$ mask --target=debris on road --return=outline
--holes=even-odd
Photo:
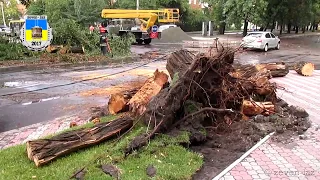
[[[103,114],[108,109],[110,114],[117,114],[121,112],[127,112],[126,116],[108,123],[98,123],[92,128],[68,132],[49,139],[32,141],[27,142],[28,157],[40,166],[62,155],[72,152],[85,146],[91,146],[125,131],[131,131],[134,118],[141,119],[148,128],[148,131],[134,137],[124,150],[124,157],[130,156],[132,152],[148,144],[148,141],[156,135],[161,133],[175,136],[187,131],[189,139],[188,147],[204,155],[205,161],[203,168],[213,168],[221,170],[231,163],[261,139],[271,132],[276,132],[274,139],[284,143],[294,135],[301,135],[311,126],[307,112],[303,109],[292,106],[277,97],[276,92],[276,84],[269,82],[272,77],[286,76],[288,67],[282,63],[278,63],[254,65],[234,65],[235,48],[217,48],[215,52],[203,53],[195,55],[185,50],[176,51],[168,58],[166,67],[171,79],[170,84],[168,80],[169,76],[163,72],[155,71],[154,76],[146,80],[141,86],[129,88],[124,91],[113,94],[108,103],[108,107],[101,108],[99,112]],[[201,175],[202,169],[194,176],[200,179],[209,178]],[[151,167],[146,171],[151,171],[150,176],[157,171]],[[217,161],[222,157],[227,157],[222,161]]]
[[[283,62],[279,63],[268,63],[260,64],[256,65],[257,69],[260,69],[265,68],[270,71],[272,77],[282,77],[286,76],[289,72],[289,67]]]
[[[313,74],[315,67],[313,63],[305,62],[306,61],[301,61],[297,63],[296,63],[294,67],[295,71],[300,75],[305,76],[311,76]]]

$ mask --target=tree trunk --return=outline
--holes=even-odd
[[[129,101],[138,91],[142,86],[141,87],[132,89],[127,91],[115,94],[112,94],[108,103],[108,107],[109,113],[114,115],[120,112],[128,111],[129,110],[129,106],[127,104]]]
[[[60,53],[62,54],[71,53],[78,53],[83,54],[84,52],[84,47],[82,46],[83,47],[75,46],[70,46],[72,47],[65,46],[67,47],[62,47],[64,48],[60,49]]]
[[[133,119],[129,117],[123,117],[110,122],[100,123],[91,128],[83,129],[72,131],[66,132],[48,139],[41,139],[27,142],[27,153],[30,160],[34,161],[37,167],[44,165],[59,157],[63,156],[84,148],[89,147],[118,136],[122,133],[126,131],[133,126]]]
[[[290,34],[291,32],[291,23],[288,23],[287,27],[288,29],[287,28],[287,33]]]
[[[158,69],[154,72],[154,76],[148,79],[138,92],[132,97],[128,103],[130,110],[137,115],[142,115],[146,109],[146,105],[148,104],[152,97],[153,97],[159,93],[162,89],[167,82],[168,84],[168,75],[163,72],[159,72]]]
[[[294,67],[295,71],[300,75],[305,76],[311,76],[313,74],[315,67],[314,69],[314,64],[308,62],[302,61],[297,63],[296,63]]]
[[[242,113],[247,116],[254,116],[260,114],[267,115],[274,114],[275,112],[275,107],[273,103],[271,102],[257,102],[245,100],[244,99],[242,109]]]
[[[285,65],[287,64],[280,62],[282,63],[268,63],[260,64],[256,65],[256,68],[259,70],[263,69],[264,68],[265,68],[270,71],[272,77],[282,77],[286,76],[289,72],[289,67]]]
[[[302,32],[305,33],[306,27],[307,26],[303,26]]]
[[[168,71],[170,75],[171,79],[173,79],[175,74],[176,73],[177,73],[181,74],[186,71],[192,62],[194,58],[192,53],[186,50],[180,50],[172,53],[169,57],[167,61],[166,68]]]
[[[283,28],[283,24],[281,24],[280,27],[280,35],[282,35]]]
[[[271,32],[273,32],[275,25],[275,20],[273,20],[272,25]]]
[[[246,18],[244,21],[243,37],[247,35],[248,29],[248,21]]]
[[[223,23],[220,23],[219,30],[219,34],[223,35],[225,32],[226,23],[225,22],[221,22]]]
[[[299,26],[296,26],[295,29],[295,33],[298,34],[299,30]]]

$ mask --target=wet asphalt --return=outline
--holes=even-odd
[[[0,132],[3,132],[40,122],[53,120],[62,116],[71,115],[79,115],[84,118],[88,118],[90,114],[90,107],[105,105],[108,101],[109,96],[89,95],[84,96],[83,93],[96,89],[105,88],[145,78],[158,68],[160,70],[165,70],[166,61],[159,59],[155,62],[142,66],[141,65],[147,62],[142,59],[140,62],[129,64],[120,64],[116,67],[111,67],[106,65],[53,68],[49,68],[32,70],[26,70],[7,72],[0,72]],[[317,41],[317,37],[307,37],[301,38],[282,39],[281,50],[272,50],[265,52],[251,50],[237,53],[236,56],[236,61],[247,64],[282,61],[291,64],[303,60],[313,62],[318,70],[320,67],[320,50],[319,52],[320,45]],[[133,46],[132,51],[138,54],[144,54],[152,52],[159,52],[155,59],[176,50],[182,48],[182,44],[153,44],[149,46]],[[125,70],[129,71],[112,76],[108,76]],[[130,71],[128,70],[140,65],[140,67]],[[239,41],[242,39],[236,38],[234,39]]]

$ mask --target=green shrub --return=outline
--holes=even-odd
[[[120,37],[121,36],[112,35],[108,35],[108,41],[110,45],[111,51],[110,55],[114,57],[125,56],[130,55],[131,53],[131,45],[136,41],[134,35],[130,34],[128,34],[128,35]]]

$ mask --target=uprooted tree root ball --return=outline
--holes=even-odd
[[[150,132],[141,135],[135,138],[128,146],[126,150],[126,155],[134,151],[147,144],[147,141],[157,133],[179,134],[179,132],[186,131],[190,134],[190,146],[210,147],[216,149],[225,149],[223,151],[243,153],[251,147],[263,137],[272,132],[276,132],[280,141],[290,136],[306,131],[310,126],[307,113],[302,109],[290,106],[276,96],[276,84],[271,83],[268,79],[272,78],[272,73],[266,68],[259,66],[233,66],[234,54],[236,50],[223,48],[214,53],[198,55],[194,57],[182,50],[174,53],[168,60],[167,68],[173,80],[170,85],[162,90],[148,103],[143,118],[146,125],[151,128]],[[193,149],[202,152],[201,148],[194,147]],[[190,57],[194,58],[190,65]],[[284,72],[281,76],[284,76],[288,73]],[[281,66],[285,65],[281,62]],[[285,72],[287,68],[283,68]]]

